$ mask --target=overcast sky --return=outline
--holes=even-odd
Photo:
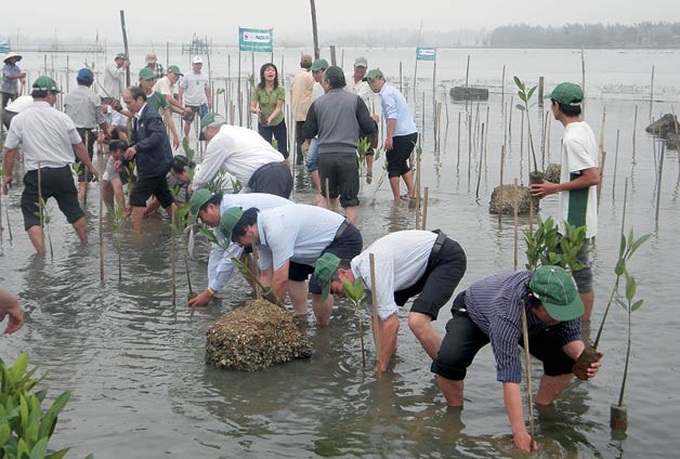
[[[125,10],[129,41],[185,42],[195,33],[210,37],[218,43],[235,42],[238,27],[274,28],[275,36],[307,35],[311,44],[310,0],[256,0],[251,2],[229,0],[213,1],[199,0],[187,1],[127,0],[94,2],[82,0],[12,0],[4,3],[0,37],[11,38],[18,34],[36,37],[55,37],[62,39],[81,37],[93,41],[98,31],[101,38],[111,41],[120,39],[120,9]],[[323,44],[324,33],[370,29],[418,28],[421,22],[425,31],[492,28],[502,25],[524,23],[533,25],[558,26],[568,23],[620,23],[631,24],[644,21],[680,20],[680,2],[676,0],[623,1],[619,0],[483,0],[479,1],[415,0],[384,1],[380,0],[315,0],[320,38]]]

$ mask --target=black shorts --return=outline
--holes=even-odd
[[[155,196],[164,208],[168,208],[173,204],[174,200],[168,186],[166,176],[164,175],[159,177],[147,178],[145,177],[137,179],[132,188],[130,195],[130,205],[133,207],[146,207],[146,201],[151,195]]]
[[[293,183],[292,175],[289,167],[284,160],[281,162],[275,162],[266,164],[257,169],[251,176],[247,184],[248,188],[255,193],[266,193],[276,195],[288,199],[292,193]]]
[[[359,187],[358,159],[355,153],[324,153],[318,155],[317,161],[321,184],[321,192],[322,196],[326,197],[326,179],[328,179],[328,187],[331,200],[338,198],[342,207],[354,207],[359,205],[359,201],[358,197]]]
[[[431,371],[447,379],[459,381],[464,379],[468,368],[479,350],[490,342],[488,336],[481,331],[468,315],[465,304],[465,292],[461,292],[454,301],[452,310],[453,316],[446,325],[446,333],[444,337],[438,354],[431,366]],[[544,373],[549,376],[558,376],[571,373],[574,361],[563,352],[558,335],[554,330],[546,329],[536,333],[532,333],[529,338],[530,354],[543,362]],[[521,337],[517,346],[524,346]]]
[[[7,130],[9,130],[11,123],[12,118],[18,114],[19,113],[11,111],[5,110],[2,113],[2,123],[6,129]]]
[[[399,177],[407,173],[411,170],[407,163],[408,160],[413,150],[418,138],[418,133],[416,133],[400,136],[393,137],[393,147],[391,151],[386,152],[388,178]]]
[[[40,225],[40,209],[39,205],[40,199],[38,187],[38,178],[40,178],[40,193],[45,204],[50,197],[54,197],[61,211],[66,216],[68,223],[74,223],[85,215],[78,202],[78,192],[75,186],[70,165],[59,168],[42,168],[39,175],[38,170],[28,171],[23,178],[24,188],[21,198],[21,207],[24,220],[24,225],[26,230],[35,225]]]
[[[93,160],[94,144],[96,140],[93,129],[81,128],[76,128],[88,153],[90,160]],[[80,159],[76,157],[75,164],[79,182],[89,182],[93,181],[93,176],[89,172],[84,164]]]
[[[363,244],[363,240],[360,231],[347,220],[343,225],[342,232],[323,250],[321,256],[325,253],[332,253],[342,260],[350,260],[361,252]],[[312,275],[315,267],[291,261],[289,265],[289,280],[296,281],[305,281],[312,274],[309,284],[309,292],[313,294],[322,294],[321,288],[318,284],[316,277]]]
[[[411,297],[420,294],[414,301],[410,311],[424,314],[430,316],[433,321],[437,319],[439,310],[449,301],[466,271],[466,254],[460,245],[455,241],[446,237],[436,257],[432,260],[432,254],[425,273],[412,287],[394,292],[395,303],[399,306],[403,306]]]

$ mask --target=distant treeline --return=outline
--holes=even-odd
[[[495,48],[680,48],[680,22],[661,22],[657,23],[643,22],[633,25],[569,24],[560,27],[547,27],[524,25],[516,25],[499,27],[493,30],[488,39],[488,46]]]

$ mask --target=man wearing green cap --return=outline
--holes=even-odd
[[[227,209],[230,217],[220,225],[220,229],[225,237],[245,247],[257,246],[259,255],[258,261],[261,271],[273,271],[271,285],[273,292],[283,301],[287,291],[289,295],[296,316],[306,317],[308,308],[306,282],[310,275],[308,290],[312,295],[312,305],[318,326],[327,326],[333,309],[332,298],[322,298],[322,289],[314,272],[314,264],[324,253],[331,253],[340,258],[349,259],[360,253],[363,241],[361,234],[357,228],[341,215],[323,208],[301,204],[295,204],[262,211],[252,207],[244,211],[238,208]]]
[[[590,246],[597,233],[597,187],[600,182],[597,141],[591,127],[580,119],[583,93],[580,87],[574,83],[565,82],[557,85],[548,97],[551,101],[551,108],[555,119],[562,123],[565,129],[561,150],[561,176],[560,183],[553,183],[546,180],[541,183],[531,185],[532,196],[541,198],[558,193],[558,204],[553,220],[559,223],[567,222],[575,226],[586,226],[586,241],[578,255],[578,262],[585,267],[573,273],[576,284],[585,308],[582,319],[590,320],[594,301],[593,278],[589,257]]]
[[[344,294],[343,281],[354,283],[356,279],[361,279],[367,289],[371,289],[374,283],[377,317],[373,323],[379,346],[378,355],[379,371],[386,371],[395,352],[399,325],[398,317],[399,307],[404,306],[410,298],[416,297],[408,314],[409,327],[430,357],[434,359],[437,355],[442,341],[440,334],[430,324],[437,319],[439,310],[449,301],[466,270],[467,262],[465,253],[457,242],[449,238],[442,232],[409,230],[394,232],[380,238],[352,259],[343,261],[332,254],[324,254],[315,264],[315,275],[322,288],[322,299],[331,292],[342,298]],[[370,254],[375,256],[375,279],[373,283],[370,264]]]
[[[418,133],[414,120],[404,96],[394,87],[387,83],[381,70],[377,68],[369,71],[366,77],[372,91],[379,94],[381,102],[382,114],[385,120],[387,130],[384,143],[384,148],[386,153],[388,177],[394,201],[416,199],[416,192],[411,167],[407,164],[418,138]],[[408,189],[406,195],[400,195],[400,176]],[[379,118],[375,114],[373,119],[377,122]]]
[[[522,380],[522,308],[526,310],[530,353],[543,362],[544,374],[534,401],[538,405],[550,405],[572,379],[572,367],[585,348],[581,335],[580,317],[585,309],[570,274],[559,266],[543,266],[534,271],[517,271],[489,277],[474,283],[455,298],[452,309],[453,316],[446,325],[446,333],[439,352],[431,368],[449,407],[463,408],[463,384],[467,370],[479,350],[490,342],[496,363],[496,378],[502,383],[505,403],[516,447],[527,452],[537,447],[525,428],[520,384]],[[588,377],[594,377],[600,366],[599,361],[592,364],[588,370]]]
[[[13,118],[5,145],[4,158],[5,175],[2,189],[6,194],[12,181],[12,170],[18,156],[20,147],[23,152],[26,173],[24,177],[24,188],[21,199],[21,207],[24,218],[24,225],[30,240],[37,252],[41,254],[45,254],[45,247],[41,213],[38,203],[53,197],[57,200],[60,209],[76,231],[82,243],[87,244],[86,222],[85,215],[78,202],[78,193],[73,181],[71,165],[76,157],[82,161],[90,174],[96,177],[97,173],[92,163],[73,122],[66,114],[53,108],[60,91],[53,79],[47,76],[40,76],[32,85],[33,104]]]
[[[225,239],[218,227],[222,216],[229,208],[249,208],[254,207],[263,210],[286,205],[293,205],[291,201],[275,195],[260,193],[212,194],[208,189],[198,189],[192,195],[190,201],[191,211],[195,220],[200,219],[203,224],[213,229],[219,244],[212,244],[208,262],[208,285],[205,290],[189,301],[190,306],[195,307],[207,305],[214,295],[228,284],[235,270],[234,266],[231,260],[232,257],[240,258],[243,253],[243,248],[237,244]]]
[[[153,87],[154,91],[159,93],[164,96],[169,105],[171,111],[183,115],[189,113],[191,109],[183,107],[182,103],[175,97],[175,85],[183,75],[178,66],[172,65],[168,67],[166,75],[158,80]]]
[[[124,53],[118,53],[110,64],[106,65],[104,75],[102,90],[102,103],[105,104],[110,105],[112,100],[120,101],[123,91],[125,87],[126,71],[129,68],[130,62]]]
[[[201,139],[208,142],[203,161],[197,166],[193,179],[193,188],[198,189],[206,186],[220,169],[225,169],[245,186],[250,192],[267,193],[276,195],[287,199],[291,194],[293,186],[293,180],[289,167],[285,161],[283,155],[256,132],[247,128],[227,124],[223,117],[216,113],[210,111],[201,120]]]
[[[318,169],[318,138],[316,136],[309,141],[305,140],[302,149],[308,149],[306,164],[307,169],[311,176],[313,184],[317,192],[317,202],[321,200],[321,187]],[[321,84],[324,72],[329,66],[328,62],[324,59],[316,59],[313,63],[310,69],[314,80],[314,84],[312,94],[312,103],[325,94],[325,90]]]

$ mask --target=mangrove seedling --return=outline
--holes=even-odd
[[[238,194],[243,188],[243,183],[238,179],[233,177],[231,178],[232,192],[234,194]]]
[[[366,293],[366,289],[363,282],[360,278],[356,278],[353,284],[345,279],[342,285],[346,297],[351,303],[353,307],[357,320],[359,332],[362,358],[362,363],[364,370],[366,367],[366,360],[364,339],[363,318],[363,314],[364,308],[368,301],[368,297]]]
[[[256,285],[260,292],[262,298],[272,303],[285,309],[285,306],[274,292],[271,287],[266,287],[261,284],[258,278],[248,267],[243,261],[235,257],[231,257],[232,262],[249,283]]]
[[[48,212],[47,206],[45,201],[42,197],[41,193],[39,191],[39,200],[36,204],[38,205],[38,210],[34,214],[39,217],[41,227],[46,228],[47,237],[49,246],[51,259],[54,259],[53,252],[53,247],[51,239],[50,226],[49,226],[51,219]]]
[[[584,268],[578,261],[578,254],[586,239],[586,227],[572,225],[565,221],[563,235],[559,234],[559,229],[550,216],[544,221],[539,214],[537,218],[537,229],[532,233],[528,228],[524,230],[524,239],[527,247],[525,251],[527,262],[525,266],[527,270],[534,270],[543,265],[557,265],[573,273]]]
[[[42,405],[48,392],[44,390],[36,391],[36,385],[42,381],[45,377],[35,378],[37,367],[28,370],[29,359],[27,353],[22,353],[12,365],[8,366],[0,358],[0,457],[11,459],[36,458],[43,459],[61,459],[68,453],[69,447],[56,451],[49,449],[49,443],[55,430],[59,414],[70,399],[71,393],[67,391],[61,393],[46,411]],[[91,454],[86,459],[94,458]]]
[[[172,223],[173,241],[176,235],[183,235],[190,223],[190,206],[186,205],[175,211]],[[182,249],[184,257],[184,263],[188,286],[189,291],[187,296],[189,300],[197,295],[193,290],[192,287],[188,262],[188,241],[184,238],[184,244]]]
[[[517,109],[523,112],[524,116],[526,117],[528,134],[529,147],[532,157],[534,169],[530,178],[540,178],[542,182],[543,174],[538,168],[531,127],[529,110],[532,105],[531,100],[538,86],[534,86],[528,89],[525,83],[516,76],[513,76],[514,82],[518,89],[517,94],[522,103],[516,105]],[[542,183],[539,181],[533,181],[530,183]]]
[[[228,181],[227,173],[223,170],[220,169],[215,175],[208,183],[206,187],[212,194],[223,193],[227,185]]]
[[[628,185],[626,180],[624,195],[624,203],[622,213],[622,222],[619,251],[618,258],[614,270],[616,277],[606,306],[603,315],[595,340],[591,347],[588,342],[585,349],[575,364],[573,370],[574,374],[580,379],[587,380],[587,369],[590,364],[600,359],[601,355],[597,350],[611,306],[615,300],[619,302],[621,296],[619,290],[621,278],[627,276],[627,263],[638,249],[651,237],[651,234],[647,234],[635,239],[634,231],[631,227],[627,239],[624,230],[627,201],[627,189]]]

